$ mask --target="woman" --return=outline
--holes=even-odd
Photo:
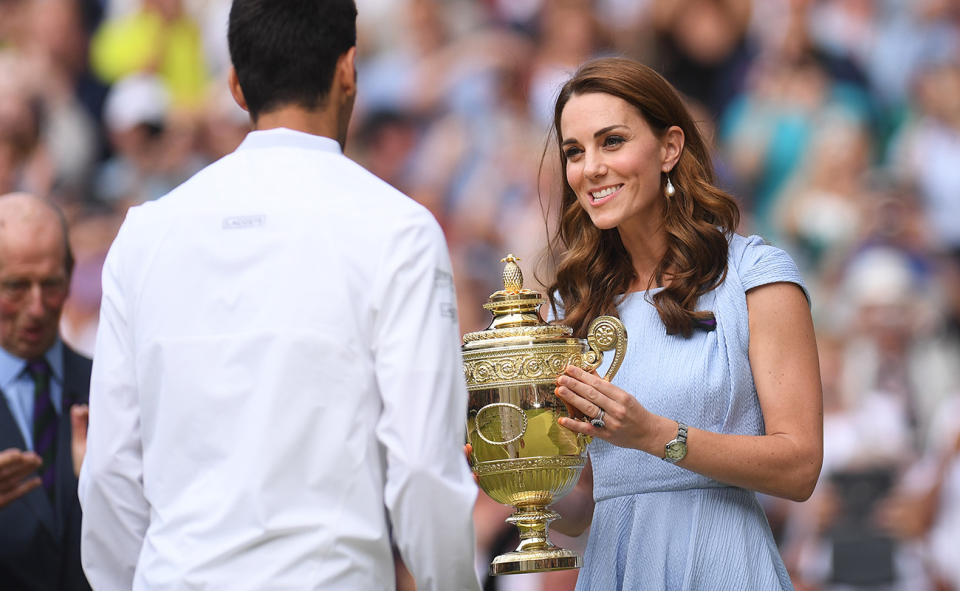
[[[808,301],[797,268],[784,251],[734,233],[740,216],[734,200],[714,186],[708,150],[674,88],[651,69],[626,59],[610,58],[587,63],[561,88],[554,118],[564,181],[559,228],[552,245],[557,258],[556,279],[549,291],[555,313],[581,337],[597,314],[617,314],[628,328],[629,344],[625,361],[612,384],[572,366],[558,380],[557,393],[577,418],[560,418],[562,426],[595,438],[590,449],[591,466],[576,491],[564,499],[556,530],[576,536],[593,520],[578,590],[595,589],[793,589],[754,491],[801,501],[810,496],[819,475],[822,456],[822,402],[816,346]]]

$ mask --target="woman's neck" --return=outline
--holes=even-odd
[[[660,227],[652,231],[640,231],[630,228],[618,228],[621,240],[626,250],[630,255],[636,278],[630,287],[630,291],[637,291],[659,286],[655,280],[655,273],[667,251],[667,240],[666,233],[661,222]]]

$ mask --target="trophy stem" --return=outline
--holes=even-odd
[[[517,510],[514,514],[507,518],[506,522],[511,523],[517,527],[519,531],[520,543],[516,551],[528,551],[541,550],[555,547],[548,538],[549,523],[559,518],[559,514],[549,509],[534,508],[534,509],[525,508]]]
[[[505,520],[519,529],[520,543],[515,551],[499,555],[491,562],[490,575],[515,574],[579,568],[582,563],[580,556],[574,552],[555,546],[548,538],[549,523],[560,517],[559,514],[545,507],[518,507],[516,512]]]

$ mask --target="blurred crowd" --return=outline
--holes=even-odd
[[[480,304],[499,286],[500,258],[510,252],[522,258],[528,287],[543,288],[551,262],[541,254],[551,227],[559,161],[550,131],[553,98],[563,80],[584,60],[603,55],[628,55],[656,68],[682,92],[713,145],[719,183],[739,199],[745,214],[741,234],[759,234],[792,254],[807,280],[818,334],[824,392],[825,457],[820,484],[811,500],[802,504],[762,498],[798,590],[871,589],[960,590],[960,55],[960,0],[359,0],[359,94],[346,153],[429,208],[445,229],[456,271],[462,332],[483,329],[488,319]],[[205,165],[234,149],[250,128],[246,114],[231,101],[225,82],[229,61],[225,37],[229,0],[0,0],[0,194],[20,189],[52,197],[68,214],[77,264],[61,327],[66,341],[91,354],[97,325],[102,260],[128,207],[161,196]],[[480,571],[493,553],[510,549],[512,531],[502,521],[508,510],[481,496],[476,508]],[[572,589],[576,571],[487,580],[488,590]],[[567,547],[582,548],[586,540],[562,540]]]

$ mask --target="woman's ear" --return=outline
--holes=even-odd
[[[662,155],[662,172],[669,173],[676,165],[684,148],[685,136],[683,130],[678,126],[675,125],[668,128],[663,136],[661,153]]]

